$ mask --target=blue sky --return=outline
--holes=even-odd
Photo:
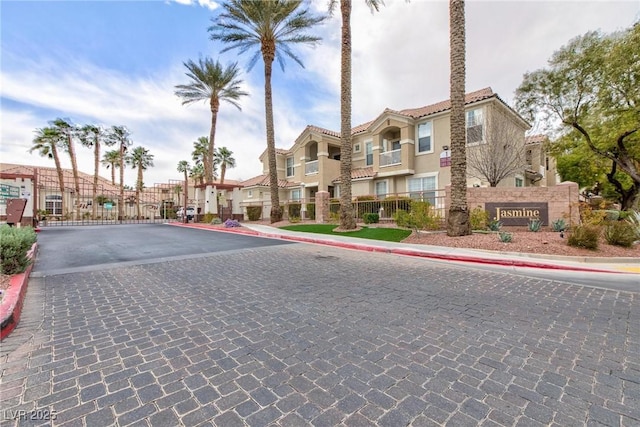
[[[175,169],[179,160],[189,160],[193,141],[209,132],[210,112],[204,103],[184,107],[174,93],[174,85],[187,83],[183,62],[203,55],[219,59],[224,63],[238,61],[243,69],[243,89],[251,94],[241,100],[242,111],[223,103],[218,120],[216,145],[230,148],[239,165],[226,173],[230,179],[247,179],[262,172],[258,157],[266,147],[262,63],[258,62],[250,73],[245,70],[250,55],[239,56],[234,51],[220,55],[221,46],[209,40],[207,29],[220,10],[212,0],[144,1],[0,1],[1,52],[0,61],[0,158],[1,162],[53,166],[53,162],[28,152],[35,129],[60,116],[79,124],[125,125],[130,129],[135,146],[142,145],[155,154],[155,166],[145,173],[145,185],[182,177]],[[380,12],[372,15],[360,0],[353,3],[353,125],[370,121],[386,108],[399,109],[423,106],[448,98],[448,6],[446,1],[388,0]],[[544,67],[551,54],[573,37],[598,29],[607,32],[626,28],[640,18],[640,1],[581,1],[469,1],[467,5],[467,91],[490,86],[509,103],[525,72]],[[287,149],[308,123],[339,131],[339,48],[340,22],[337,14],[314,32],[324,39],[319,46],[295,48],[307,68],[303,69],[289,60],[284,73],[277,67],[273,75],[276,145]],[[92,152],[81,147],[77,149],[81,171],[92,173]],[[327,0],[313,0],[309,7],[318,13],[326,12]],[[126,182],[133,185],[136,171],[126,170]],[[69,159],[63,159],[63,166],[70,167]]]

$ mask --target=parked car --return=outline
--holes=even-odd
[[[187,221],[193,220],[195,216],[195,208],[193,207],[187,207],[186,215],[187,219]],[[178,219],[183,219],[184,215],[184,208],[180,207],[176,213]]]

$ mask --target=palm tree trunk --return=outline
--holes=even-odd
[[[185,169],[184,176],[184,194],[183,198],[184,202],[183,215],[183,223],[187,223],[188,222],[187,215],[188,192],[188,177],[187,172]]]
[[[140,163],[138,166],[138,181],[136,186],[137,192],[136,190],[137,210],[137,219],[140,219],[141,215],[140,206],[140,195],[142,190],[143,182],[143,171],[142,166]]]
[[[65,189],[64,176],[59,157],[55,144],[51,145],[52,154],[55,164],[58,177],[61,194],[61,211],[62,217],[64,220],[65,208]]]
[[[116,186],[114,185],[116,184],[115,177],[115,163],[111,163],[111,173],[112,185]]]
[[[272,67],[275,51],[275,45],[273,51],[265,52],[267,48],[263,48],[263,56],[265,68],[265,102],[266,120],[267,148],[270,182],[270,190],[271,206],[270,219],[271,223],[279,222],[282,218],[282,211],[279,204],[279,194],[277,170],[275,146],[275,138],[273,112],[272,99],[272,90],[271,83]]]
[[[92,219],[96,220],[97,216],[97,205],[96,201],[98,181],[100,161],[100,146],[99,139],[100,138],[96,137],[94,143],[94,176],[92,194]]]
[[[226,162],[225,164],[224,161],[221,164],[221,169],[220,180],[220,184],[223,184],[224,182],[225,175],[226,171]]]
[[[450,81],[451,113],[450,122],[451,144],[451,202],[448,214],[447,235],[452,236],[461,236],[471,234],[467,203],[466,182],[467,173],[466,158],[465,90],[465,23],[464,0],[450,0],[449,4],[450,12],[450,64],[451,68]]]
[[[76,215],[76,219],[80,219],[79,204],[80,192],[79,177],[78,172],[76,155],[72,137],[71,135],[68,135],[68,147],[69,155],[71,160],[72,170],[74,181],[75,199],[74,208]]]
[[[351,177],[352,161],[351,126],[351,33],[350,25],[351,7],[351,0],[341,0],[342,31],[341,52],[341,128],[340,181],[340,228],[344,230],[356,229],[356,224],[353,213]]]
[[[207,157],[206,162],[204,166],[205,170],[205,178],[208,183],[212,183],[214,181],[213,174],[213,165],[215,150],[214,152],[215,146],[214,142],[215,136],[217,116],[219,109],[219,100],[212,97],[210,104],[211,108],[211,126],[209,138],[209,143],[207,153]]]
[[[119,168],[120,168],[119,172],[120,178],[120,191],[118,205],[118,220],[122,221],[124,218],[124,159],[124,145],[120,144],[120,158],[119,160],[120,164]]]

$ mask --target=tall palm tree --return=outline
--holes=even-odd
[[[190,166],[187,160],[183,160],[178,163],[177,169],[178,171],[184,173],[184,190],[183,195],[184,200],[183,205],[183,222],[186,223],[187,221],[187,214],[188,192],[188,175],[190,170]]]
[[[217,117],[221,101],[225,101],[233,105],[241,111],[241,107],[237,102],[242,96],[249,95],[239,88],[243,81],[238,78],[240,71],[236,63],[223,67],[218,60],[214,62],[212,58],[200,58],[198,63],[190,60],[183,64],[189,70],[186,74],[191,80],[189,84],[176,86],[175,94],[183,99],[183,105],[201,101],[209,102],[211,113],[211,126],[205,162],[204,161],[205,179],[209,182],[213,181],[212,167],[214,156],[214,145]]]
[[[128,148],[131,146],[132,142],[130,138],[130,133],[126,127],[122,126],[117,126],[113,125],[109,130],[107,134],[106,140],[108,140],[110,144],[116,145],[119,158],[120,180],[120,191],[118,203],[118,221],[124,219],[124,175],[125,159]]]
[[[291,50],[293,44],[306,44],[315,45],[321,38],[305,33],[310,29],[323,21],[326,17],[313,15],[310,11],[302,6],[302,0],[273,0],[265,2],[252,0],[229,0],[222,5],[223,11],[214,21],[214,25],[209,28],[210,38],[229,44],[220,53],[237,48],[241,54],[255,48],[255,52],[249,62],[249,70],[253,67],[261,54],[264,64],[265,108],[267,148],[270,182],[271,208],[270,220],[277,223],[282,217],[282,211],[280,207],[276,159],[271,78],[273,62],[276,58],[284,71],[284,56],[289,57],[304,68],[301,61]]]
[[[140,219],[141,215],[140,208],[141,193],[144,187],[143,176],[143,172],[150,167],[153,167],[153,155],[149,153],[149,150],[140,146],[134,148],[127,157],[127,162],[133,169],[137,169],[136,191],[137,209],[137,219]]]
[[[220,165],[220,183],[223,184],[227,167],[228,168],[234,168],[236,165],[236,161],[233,157],[233,152],[226,147],[219,147],[216,152],[215,163]]]
[[[204,170],[205,165],[207,161],[209,146],[209,137],[203,136],[194,141],[193,144],[192,159],[196,165],[202,165]],[[215,162],[215,153],[212,162],[212,166]]]
[[[65,137],[61,141],[63,149],[69,154],[71,162],[73,178],[74,178],[74,196],[75,200],[74,207],[76,219],[79,219],[79,209],[77,209],[80,195],[80,188],[76,154],[74,140],[78,133],[78,127],[71,123],[69,119],[58,118],[49,123],[50,125],[57,129],[60,134]]]
[[[340,163],[340,228],[345,230],[356,229],[356,224],[352,201],[352,186],[351,182],[352,156],[351,114],[352,88],[351,55],[352,50],[351,41],[351,29],[350,22],[352,5],[351,0],[340,0],[341,17],[342,21],[341,40],[341,140]],[[364,0],[371,11],[378,11],[383,0]],[[329,7],[332,12],[338,0],[330,0]]]
[[[105,138],[106,132],[104,128],[100,126],[88,124],[79,129],[79,138],[82,145],[89,148],[93,148],[94,152],[94,172],[92,192],[92,215],[94,219],[97,217],[97,207],[98,203],[96,201],[98,181],[99,176],[100,158],[101,144]],[[109,145],[111,142],[104,141],[105,145]]]
[[[61,195],[61,211],[64,215],[65,195],[65,191],[64,176],[59,157],[58,148],[63,137],[57,129],[52,127],[47,127],[36,130],[36,135],[33,140],[33,144],[29,151],[31,152],[36,151],[43,157],[52,158],[54,161],[58,178]]]
[[[450,87],[451,109],[450,123],[451,145],[451,202],[448,214],[447,229],[447,236],[461,236],[471,234],[471,230],[467,202],[467,194],[466,135],[465,106],[465,19],[464,0],[449,0],[450,20]]]
[[[120,161],[120,154],[119,150],[109,150],[103,154],[103,157],[101,162],[107,169],[111,168],[111,177],[112,185],[116,186],[115,185],[115,170],[119,167]]]

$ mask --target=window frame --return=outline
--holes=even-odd
[[[429,173],[414,175],[410,177],[407,177],[406,182],[407,193],[411,199],[416,200],[425,201],[425,199],[430,202],[432,206],[437,207],[438,176],[438,172],[434,173]],[[411,181],[421,179],[421,190],[411,190]],[[433,189],[429,188],[425,189],[423,183],[426,178],[433,178]],[[415,192],[419,197],[413,197]]]
[[[285,171],[286,177],[293,177],[295,173],[294,158],[293,156],[287,156],[285,162]],[[291,163],[289,166],[289,161],[291,161]],[[291,173],[289,173],[289,168],[291,171]]]
[[[425,121],[427,122],[419,123],[416,127],[416,154],[419,155],[433,153],[435,144],[434,145],[433,125],[433,121]],[[430,129],[429,134],[429,150],[420,151],[420,127],[428,124]]]
[[[478,145],[482,144],[486,142],[485,135],[485,128],[484,111],[482,107],[478,107],[465,111],[465,138],[467,146],[471,146]],[[470,128],[477,128],[480,127],[480,140],[469,142],[469,132]],[[472,114],[473,126],[470,126],[470,116]],[[480,124],[477,124],[477,120],[481,122]],[[479,119],[476,117],[479,116]]]
[[[365,166],[372,166],[374,162],[373,155],[373,141],[367,141],[363,144],[365,144]],[[369,164],[369,160],[370,158],[370,162]]]

